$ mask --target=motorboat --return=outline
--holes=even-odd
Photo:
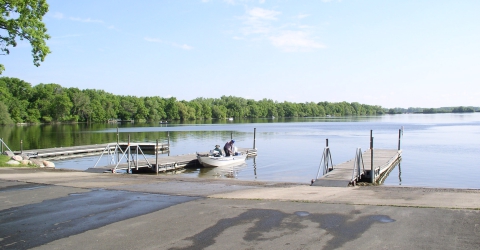
[[[239,152],[236,152],[234,156],[229,156],[213,155],[212,153],[204,154],[197,153],[197,158],[200,164],[201,164],[205,167],[219,167],[235,165],[241,164],[245,162],[247,155],[248,154],[243,154]]]

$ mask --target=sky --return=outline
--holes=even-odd
[[[33,66],[30,43],[22,41],[6,55],[0,57],[0,62],[7,68],[2,75],[21,79],[33,85],[55,83],[67,88],[98,89],[118,95],[174,97],[187,101],[197,98],[219,98],[224,95],[259,100],[265,98],[280,102],[356,102],[388,108],[467,106],[480,106],[480,0],[408,0],[396,1],[374,0],[146,0],[139,1],[123,0],[47,0],[50,7],[43,20],[51,37],[47,42],[52,52],[39,67]]]

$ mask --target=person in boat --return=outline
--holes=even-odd
[[[233,145],[235,142],[235,140],[231,139],[233,140],[231,140],[225,144],[224,149],[225,153],[225,157],[226,155],[227,157],[233,155]]]
[[[220,145],[216,145],[215,148],[214,150],[213,148],[213,156],[217,157],[222,156],[222,152],[220,148]]]

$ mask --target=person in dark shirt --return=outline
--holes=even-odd
[[[235,140],[230,140],[232,141],[227,142],[224,147],[225,155],[226,156],[228,157],[229,156],[233,155],[233,145],[235,142]]]

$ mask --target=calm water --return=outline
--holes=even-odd
[[[208,124],[128,124],[119,127],[121,141],[126,141],[129,134],[134,142],[154,142],[158,138],[161,142],[167,139],[167,132],[170,132],[171,155],[190,153],[212,150],[215,144],[224,144],[230,137],[232,133],[238,147],[253,147],[254,129],[256,127],[256,145],[258,156],[247,160],[246,164],[230,169],[191,169],[178,174],[191,177],[220,178],[234,178],[244,180],[284,181],[309,183],[316,175],[325,144],[325,139],[329,139],[334,164],[339,164],[355,157],[355,150],[359,147],[365,150],[369,147],[370,130],[373,130],[374,148],[396,149],[398,144],[398,131],[403,125],[404,129],[401,145],[403,151],[401,164],[394,169],[383,185],[403,186],[469,188],[480,189],[480,162],[480,114],[409,114],[388,116],[336,118],[265,119],[228,122],[212,122]],[[74,125],[50,125],[0,128],[1,135],[12,150],[20,150],[20,140],[24,140],[23,149],[40,148],[116,142],[117,125],[97,124],[92,125],[76,124]],[[98,159],[98,156],[55,161],[57,168],[67,168],[83,170],[93,166]],[[106,165],[108,158],[104,156],[99,165]]]

